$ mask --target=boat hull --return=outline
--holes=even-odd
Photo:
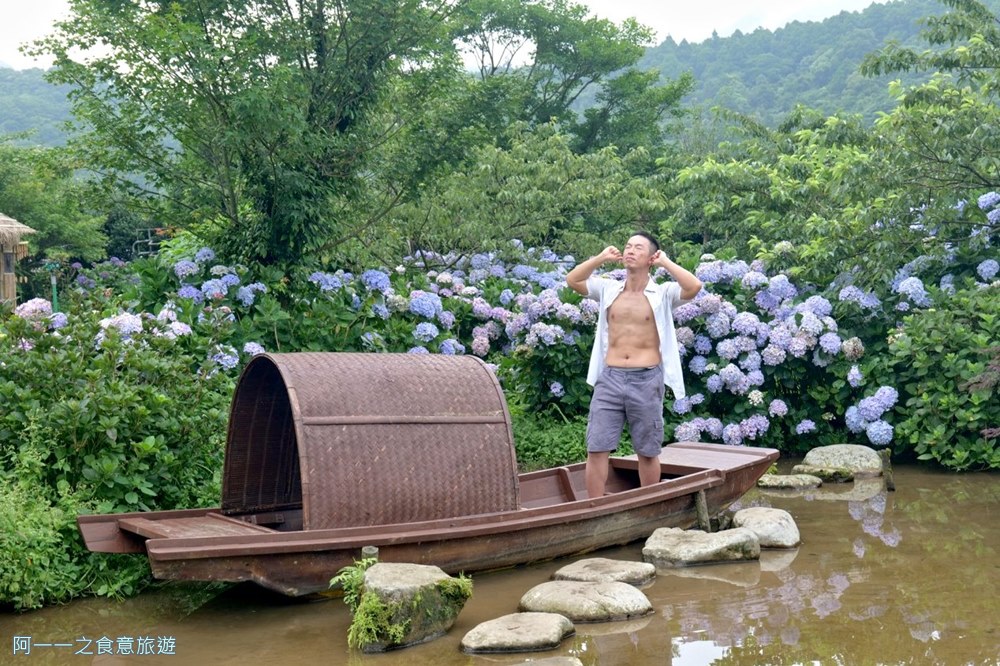
[[[154,576],[159,579],[239,582],[250,581],[289,596],[300,596],[328,589],[331,576],[360,558],[363,546],[377,546],[380,561],[436,565],[451,574],[506,568],[625,544],[648,537],[657,527],[689,527],[696,522],[696,497],[703,492],[710,514],[721,512],[753,486],[779,454],[776,450],[682,443],[665,447],[660,459],[664,480],[657,484],[620,490],[598,499],[572,499],[580,495],[583,464],[522,475],[522,488],[541,487],[539,475],[561,476],[568,501],[551,503],[539,499],[537,506],[511,511],[401,524],[301,531],[278,531],[244,524],[213,509],[106,516],[81,516],[78,523],[89,548],[109,552],[146,552]],[[613,476],[627,479],[636,473],[635,457],[612,460]],[[170,535],[170,525],[187,526],[198,521],[200,532],[195,536]]]

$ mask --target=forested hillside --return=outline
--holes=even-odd
[[[18,70],[0,67],[0,135],[24,132],[33,132],[21,143],[52,146],[64,143],[63,123],[70,118],[69,104],[66,97],[70,87],[52,85],[43,79],[43,70],[38,69]]]
[[[928,77],[923,73],[864,78],[857,70],[864,56],[892,40],[908,46],[917,45],[922,17],[944,14],[947,7],[936,0],[900,0],[884,4],[874,4],[860,12],[844,12],[820,22],[793,22],[775,31],[760,29],[748,34],[738,32],[727,38],[714,37],[696,44],[668,39],[656,47],[649,49],[639,63],[641,67],[658,69],[666,78],[675,78],[688,71],[694,75],[695,87],[684,103],[705,108],[720,106],[751,115],[772,127],[799,104],[830,114],[842,111],[862,114],[870,121],[877,112],[889,110],[895,103],[886,90],[888,82],[897,77],[910,84]],[[1000,0],[987,0],[984,4],[994,10],[1000,9]]]
[[[727,38],[716,37],[697,44],[668,40],[648,50],[638,64],[642,69],[658,69],[665,78],[675,79],[687,71],[693,74],[695,87],[682,104],[707,109],[717,105],[752,115],[770,126],[777,123],[799,103],[829,114],[841,111],[863,114],[868,119],[894,105],[886,89],[890,77],[864,78],[857,71],[863,56],[892,39],[909,46],[917,43],[920,17],[943,13],[946,7],[936,0],[901,0],[885,4],[874,4],[862,12],[844,12],[821,22],[795,22],[775,31],[760,29],[748,34],[738,32]],[[45,83],[41,69],[19,71],[0,67],[0,134],[35,131],[26,142],[43,145],[57,145],[63,142],[62,123],[70,118],[65,88]],[[586,106],[594,102],[593,90],[579,99]],[[1000,10],[1000,0],[989,0],[985,5]],[[911,74],[902,77],[910,83],[923,75]]]

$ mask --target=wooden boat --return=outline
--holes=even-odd
[[[343,354],[287,354],[258,357],[245,370],[234,397],[224,471],[222,507],[207,509],[78,516],[78,525],[88,548],[96,552],[147,554],[154,577],[173,580],[250,581],[292,597],[327,590],[331,576],[360,558],[363,546],[377,546],[380,561],[434,564],[451,573],[497,569],[624,544],[647,537],[658,527],[688,527],[696,522],[696,496],[703,491],[710,514],[718,513],[744,494],[779,456],[777,450],[684,442],[664,446],[660,455],[661,482],[640,488],[636,457],[612,458],[605,498],[586,498],[583,463],[521,474],[515,471],[508,413],[494,375],[477,359],[467,357]],[[364,408],[389,383],[409,387],[419,376],[435,385]],[[378,391],[366,391],[360,373],[380,377]],[[456,414],[455,399],[478,407]],[[317,368],[320,375],[340,377],[334,382],[314,381]],[[499,403],[483,408],[483,395]],[[446,390],[457,378],[462,390]],[[497,467],[515,472],[497,475]],[[311,402],[305,394],[324,397]]]

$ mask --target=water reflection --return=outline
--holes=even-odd
[[[742,500],[743,506],[771,506],[791,512],[804,539],[797,550],[765,550],[759,563],[711,565],[659,572],[656,582],[644,589],[656,612],[632,622],[577,626],[577,634],[555,651],[525,655],[464,655],[457,648],[463,635],[478,623],[515,611],[521,595],[569,562],[564,560],[474,578],[475,592],[449,635],[432,643],[382,655],[362,655],[346,648],[347,610],[340,601],[289,605],[241,588],[205,601],[213,591],[204,591],[200,599],[178,585],[119,604],[93,599],[22,615],[0,615],[0,662],[33,664],[122,664],[167,663],[167,657],[112,656],[88,657],[51,653],[11,658],[12,636],[23,634],[53,641],[102,636],[164,635],[176,637],[176,663],[253,664],[346,664],[358,666],[521,664],[533,658],[572,654],[588,665],[676,664],[1000,664],[1000,584],[1000,523],[996,510],[1000,496],[1000,476],[993,474],[955,476],[896,466],[896,493],[886,493],[878,480],[832,486],[796,494],[755,491]],[[600,553],[604,557],[641,560],[641,543]]]

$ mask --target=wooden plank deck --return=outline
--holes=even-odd
[[[147,538],[176,538],[255,535],[276,533],[272,529],[214,513],[210,513],[203,516],[171,518],[155,520],[139,517],[131,517],[119,519],[118,524],[120,528]]]

